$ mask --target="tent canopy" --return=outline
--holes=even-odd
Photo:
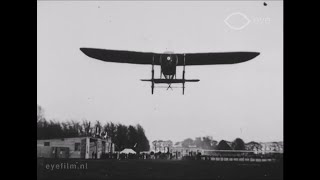
[[[119,153],[121,154],[125,153],[123,154],[129,154],[129,153],[133,154],[137,154],[136,153],[134,150],[126,148],[126,149],[123,150]]]

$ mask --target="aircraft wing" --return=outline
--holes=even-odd
[[[218,53],[186,53],[185,56],[185,65],[205,65],[224,64],[232,64],[244,62],[252,59],[259,55],[261,53],[255,52],[222,52]],[[178,54],[179,61],[177,65],[182,66],[184,62],[180,60],[182,59],[183,61],[183,54]]]
[[[154,65],[161,65],[160,60],[160,54],[149,52],[139,52],[133,51],[113,50],[101,49],[89,48],[80,48],[81,51],[89,57],[108,62],[126,63],[137,64],[152,64],[152,60],[154,56]],[[186,53],[185,56],[186,60],[185,61],[185,65],[204,65],[225,64],[231,64],[244,62],[254,58],[261,53],[255,52],[221,52],[219,53]],[[178,57],[178,66],[182,66],[183,62],[184,54],[176,54]],[[167,54],[162,54],[165,55]]]
[[[80,48],[81,51],[89,57],[108,62],[126,63],[137,64],[152,64],[152,59],[154,55],[158,55],[156,53],[142,52],[129,51],[115,50],[98,49],[90,48]],[[154,64],[156,65],[160,65],[159,58],[154,58]]]

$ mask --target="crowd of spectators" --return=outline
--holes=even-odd
[[[134,154],[130,153],[129,154],[111,153],[102,154],[101,159],[116,159],[120,160],[139,159],[151,159],[158,160],[156,159],[163,160],[175,160],[179,159],[186,160],[210,160],[213,158],[246,158],[265,159],[275,159],[280,160],[283,158],[283,154],[255,154],[251,153],[243,154],[223,154],[223,153],[211,155],[203,155],[200,153],[190,153],[187,155],[183,156],[179,158],[176,153],[163,153],[159,152],[155,153],[151,151],[150,153],[138,153]]]

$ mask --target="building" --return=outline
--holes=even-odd
[[[250,142],[245,144],[245,146],[246,150],[250,151],[254,151],[256,155],[257,154],[262,152],[262,147],[263,147],[260,143],[252,141]]]
[[[152,151],[156,153],[159,152],[164,153],[171,152],[173,146],[173,142],[170,140],[166,141],[160,140],[156,140],[152,142],[151,152]]]
[[[202,148],[198,147],[195,145],[190,145],[187,147],[183,147],[181,142],[177,142],[177,143],[173,145],[171,152],[177,159],[180,159],[185,156],[195,156],[199,153],[203,154],[204,152],[204,150]]]
[[[63,138],[55,139],[37,140],[37,157],[56,158],[82,158],[86,159],[95,158],[101,158],[102,154],[110,153],[114,152],[114,144],[112,143],[110,138],[104,139],[100,138],[88,137],[75,137],[73,138]]]
[[[259,142],[253,142],[253,141],[248,143],[244,146],[246,146],[246,150],[254,151],[257,154],[277,153],[283,153],[283,142],[263,142],[257,143]]]
[[[259,143],[262,145],[261,151],[263,152],[261,152],[262,154],[271,153],[283,153],[283,142],[281,141],[279,142],[263,142]]]

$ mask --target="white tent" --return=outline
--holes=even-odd
[[[121,154],[125,153],[123,154],[129,154],[129,153],[133,154],[137,154],[136,153],[134,150],[126,148],[126,149],[123,150],[119,153]]]

